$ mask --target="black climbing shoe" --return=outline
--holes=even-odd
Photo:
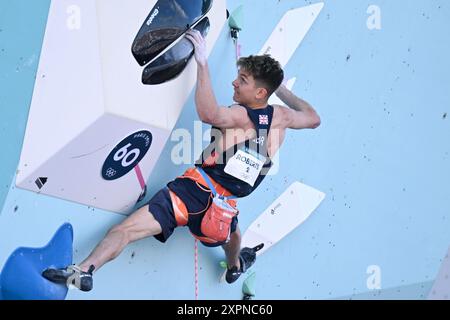
[[[238,270],[237,266],[233,266],[231,269],[227,269],[226,276],[226,282],[230,284],[234,282],[239,278],[241,274],[246,272],[256,261],[256,252],[263,248],[264,244],[261,244],[253,248],[246,247],[241,249],[239,257],[240,265],[240,269]]]
[[[92,290],[93,286],[93,279],[92,274],[95,268],[94,265],[90,265],[88,272],[81,271],[80,267],[76,265],[71,265],[67,267],[62,269],[49,268],[43,271],[42,276],[52,282],[60,284],[72,285],[81,290],[82,291],[88,291]]]

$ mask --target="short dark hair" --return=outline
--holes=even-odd
[[[279,62],[274,59],[268,54],[262,55],[251,55],[247,57],[241,57],[237,62],[237,66],[241,68],[250,73],[258,84],[265,88],[268,92],[268,97],[280,86],[282,82],[284,77],[284,73]]]

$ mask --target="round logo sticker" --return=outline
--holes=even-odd
[[[110,153],[104,163],[102,169],[102,177],[106,180],[114,180],[123,176],[132,170],[143,158],[150,148],[152,141],[152,135],[149,131],[143,130],[130,135],[120,142]]]

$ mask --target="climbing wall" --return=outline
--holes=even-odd
[[[288,131],[278,156],[276,169],[250,197],[239,200],[239,224],[243,233],[295,180],[327,194],[319,207],[300,225],[259,257],[251,270],[253,299],[447,299],[448,249],[450,241],[449,167],[450,105],[450,43],[448,39],[450,5],[447,0],[408,0],[363,2],[359,0],[327,0],[312,2],[301,0],[227,0],[225,5],[231,12],[242,4],[244,20],[240,34],[241,56],[264,52],[272,42],[272,54],[281,49],[292,53],[284,65],[288,84],[296,95],[311,103],[321,117],[321,126],[314,130]],[[208,127],[200,124],[196,113],[192,85],[173,125],[155,113],[166,109],[147,98],[141,109],[134,109],[135,93],[133,88],[122,91],[119,100],[99,98],[99,92],[115,92],[114,81],[121,83],[113,68],[101,68],[113,79],[98,90],[104,79],[92,70],[123,53],[111,49],[110,41],[99,45],[90,34],[89,43],[96,44],[98,50],[88,50],[92,45],[70,45],[69,39],[79,41],[101,14],[89,15],[103,6],[85,1],[65,1],[58,21],[50,20],[55,5],[48,0],[0,1],[0,234],[0,267],[4,266],[9,256],[19,247],[41,248],[65,221],[73,225],[73,262],[81,262],[111,227],[125,217],[110,212],[135,203],[142,190],[137,166],[111,184],[124,183],[128,187],[111,190],[100,170],[113,149],[128,145],[127,138],[142,130],[151,131],[153,140],[139,166],[147,189],[146,200],[196,160],[198,150],[209,142]],[[95,274],[94,291],[87,293],[69,289],[67,299],[175,299],[190,300],[195,298],[194,242],[187,229],[179,228],[164,245],[152,238],[133,243],[116,259]],[[232,103],[232,82],[236,76],[234,45],[225,22],[214,43],[208,43],[211,80],[218,103],[225,106]],[[232,285],[219,282],[223,251],[199,245],[198,299],[240,299],[247,273]],[[147,1],[137,19],[128,19],[126,29],[116,30],[119,35],[129,27],[131,39],[126,43],[127,57],[131,58],[131,43],[148,14],[152,1]],[[54,57],[52,61],[63,60],[55,71],[45,51],[78,52],[81,59]],[[89,197],[87,202],[65,197],[68,178],[81,182],[71,192]],[[65,45],[48,45],[47,23],[61,26],[54,35]],[[157,160],[147,160],[158,144],[158,129],[167,138]],[[103,191],[115,208],[99,209],[94,202]],[[139,83],[142,69],[135,60],[130,60],[130,72],[137,72],[131,83]],[[95,173],[101,187],[90,190],[92,182],[83,175],[83,171]],[[129,117],[107,106],[121,105],[126,101]],[[49,198],[46,190],[56,181],[60,192]],[[34,108],[58,106],[41,115]],[[131,9],[128,3],[121,8],[124,18]],[[78,164],[61,171],[65,162]],[[126,281],[115,281],[126,270]],[[50,172],[66,177],[58,182]],[[16,183],[27,185],[27,189],[17,188]],[[80,95],[76,85],[86,87]],[[96,37],[105,30],[95,28]],[[96,169],[92,167],[89,159],[95,159]],[[76,104],[78,111],[65,107]],[[64,81],[53,80],[58,73]],[[94,139],[96,125],[101,131]],[[142,145],[149,141],[140,135]],[[40,67],[47,60],[47,69]],[[47,87],[51,82],[57,89]]]
[[[129,213],[139,199],[145,196],[146,182],[194,86],[196,73],[195,64],[191,62],[181,75],[175,79],[159,85],[146,86],[141,83],[142,68],[135,60],[131,52],[131,46],[136,35],[156,1],[138,0],[126,6],[119,0],[83,0],[74,5],[71,1],[60,0],[51,2],[46,28],[16,181],[17,187],[119,213]],[[207,39],[212,49],[225,21],[225,1],[216,1],[208,14],[211,26]]]
[[[450,300],[450,248],[449,250],[443,259],[439,271],[427,299],[434,300]]]

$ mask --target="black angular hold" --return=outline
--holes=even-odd
[[[194,54],[194,47],[190,40],[183,38],[166,52],[151,63],[147,65],[142,74],[142,83],[144,84],[151,85],[160,84],[173,79],[180,75]],[[209,31],[210,25],[209,19],[205,17],[193,28],[199,31],[205,38]]]
[[[212,8],[212,0],[159,0],[154,6],[147,17],[134,40],[132,46],[132,53],[138,63],[143,66],[149,62],[160,53],[204,16]]]

